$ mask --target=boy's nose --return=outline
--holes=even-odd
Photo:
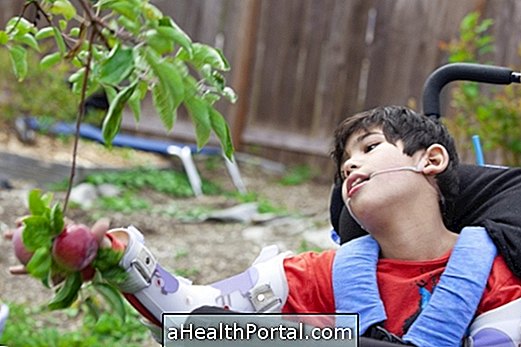
[[[344,175],[344,178],[347,178],[351,172],[355,170],[360,168],[360,166],[359,162],[352,158],[346,160],[343,165],[342,167],[342,171]]]

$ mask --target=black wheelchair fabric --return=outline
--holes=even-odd
[[[461,165],[458,170],[460,181],[460,193],[455,202],[452,223],[446,227],[458,233],[464,226],[481,226],[485,227],[499,251],[514,274],[521,278],[521,168],[505,168],[469,165]],[[331,198],[330,209],[331,224],[340,236],[340,242],[344,243],[350,240],[367,234],[353,219],[349,214],[342,200],[341,193],[341,185],[333,187]]]

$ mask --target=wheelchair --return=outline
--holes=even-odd
[[[510,269],[516,276],[521,277],[521,168],[516,168],[480,165],[470,165],[462,164],[458,171],[460,182],[460,194],[454,203],[454,207],[450,225],[446,226],[451,230],[458,231],[469,225],[484,227]],[[513,71],[509,68],[476,64],[462,63],[455,63],[442,66],[433,72],[425,82],[423,90],[423,113],[428,117],[441,117],[440,106],[440,94],[443,88],[450,82],[459,80],[504,85],[521,82],[521,74]],[[341,190],[341,182],[337,181],[332,190],[330,204],[330,219],[340,245],[367,234],[350,215],[342,199]],[[360,343],[364,346],[397,346],[391,342],[384,342],[362,337]]]

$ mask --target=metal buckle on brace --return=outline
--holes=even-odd
[[[265,284],[252,288],[248,293],[248,297],[254,308],[256,312],[266,312],[276,306],[281,304],[281,299],[275,296],[275,295],[269,284]]]
[[[139,251],[136,258],[132,261],[131,265],[133,265],[147,283],[150,283],[153,274],[156,268],[157,261],[152,254],[146,247],[142,247]]]

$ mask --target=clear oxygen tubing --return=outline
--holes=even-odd
[[[374,172],[369,175],[368,180],[372,179],[373,178],[378,175],[402,171],[411,171],[417,173],[422,173],[421,164],[422,162],[420,161],[417,166],[405,166],[393,168],[385,169],[377,171]],[[352,218],[359,224],[362,229],[366,230],[364,226],[356,216],[352,209],[350,204],[351,198],[348,198],[345,202],[348,211]]]

